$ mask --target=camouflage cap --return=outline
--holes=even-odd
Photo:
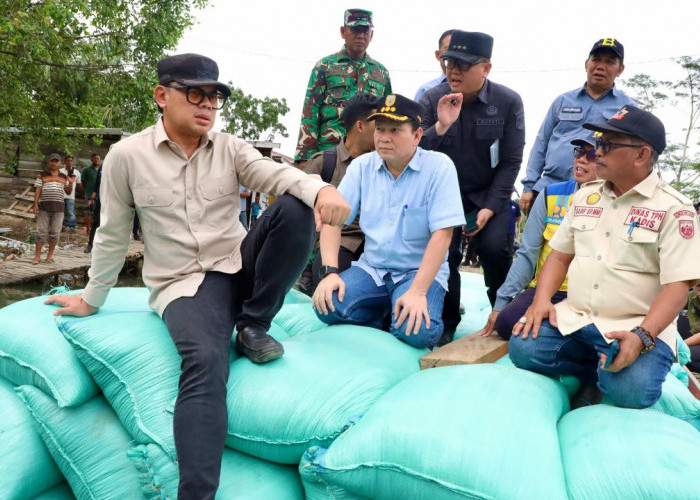
[[[372,12],[367,10],[359,9],[347,9],[344,14],[344,26],[348,27],[365,26],[373,27],[372,16]]]

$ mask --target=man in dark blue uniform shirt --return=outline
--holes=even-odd
[[[446,63],[448,81],[427,91],[421,98],[423,137],[419,146],[445,153],[452,159],[457,169],[463,206],[468,223],[475,219],[475,229],[466,228],[468,236],[473,235],[483,267],[488,297],[493,306],[497,291],[505,279],[512,261],[508,248],[508,236],[509,202],[522,160],[525,137],[523,104],[519,95],[512,90],[487,79],[490,70],[493,38],[487,34],[455,30],[448,49],[442,56]],[[441,344],[451,341],[459,321],[460,279],[458,269],[461,258],[461,230],[457,227],[449,252],[450,276],[443,314],[445,330]]]

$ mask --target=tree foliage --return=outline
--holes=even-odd
[[[82,140],[67,129],[74,127],[112,127],[136,132],[152,123],[157,112],[151,92],[156,83],[156,64],[166,51],[174,48],[185,29],[193,23],[192,9],[204,7],[208,0],[5,0],[0,16],[0,62],[4,99],[0,101],[0,129],[15,127],[23,131],[23,149],[48,141],[68,151]]]
[[[232,91],[231,96],[220,114],[226,124],[223,130],[244,139],[251,140],[257,140],[261,139],[273,141],[275,134],[279,133],[283,137],[289,137],[286,128],[279,120],[290,110],[286,100],[266,97],[262,99],[257,98],[249,94],[245,94],[242,89],[233,86],[229,80],[228,84]]]
[[[666,124],[666,132],[681,137],[681,141],[670,142],[658,161],[659,168],[671,176],[670,182],[678,190],[693,200],[700,200],[700,154],[697,149],[700,144],[698,134],[700,127],[700,59],[683,56],[675,61],[684,70],[684,76],[676,81],[665,81],[655,80],[645,74],[638,74],[623,83],[631,89],[634,98],[641,107],[650,111],[669,106],[681,111],[685,116],[685,121],[680,123]]]

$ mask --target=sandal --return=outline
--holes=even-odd
[[[54,264],[55,262],[53,258],[48,258],[44,261],[47,263]]]

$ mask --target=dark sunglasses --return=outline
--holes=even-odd
[[[457,67],[463,72],[467,72],[472,67],[482,63],[479,62],[475,63],[469,63],[450,58],[444,58],[445,64],[446,69],[452,69]]]
[[[603,140],[599,139],[600,140],[596,140],[595,146],[596,150],[600,149],[606,154],[610,152],[613,148],[618,147],[622,147],[641,148],[645,145],[618,143],[607,140]]]
[[[200,87],[192,87],[183,85],[169,84],[164,87],[185,91],[187,101],[191,104],[196,105],[200,105],[205,99],[209,99],[211,103],[213,97],[216,105],[211,106],[215,109],[221,109],[224,105],[228,97],[217,89],[210,92],[206,92]]]
[[[596,149],[591,150],[587,150],[587,149],[581,146],[576,146],[573,151],[575,158],[579,159],[585,156],[588,161],[595,161],[596,157]]]

